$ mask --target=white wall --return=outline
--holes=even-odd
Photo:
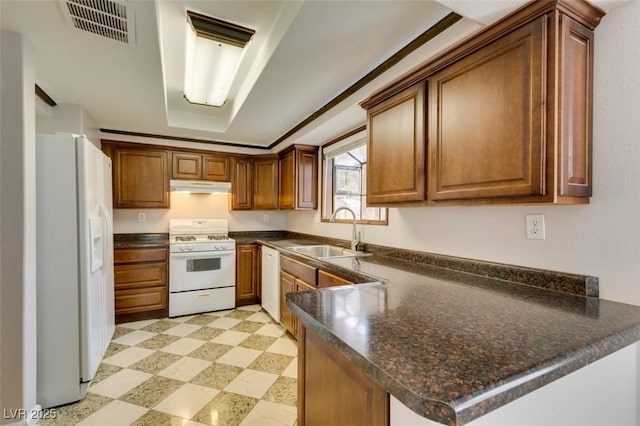
[[[361,226],[363,241],[378,244],[499,262],[593,275],[600,277],[600,294],[602,298],[640,305],[640,118],[640,81],[638,75],[640,68],[640,1],[631,1],[610,11],[596,30],[594,92],[594,193],[589,206],[516,206],[416,208],[390,209],[388,226]],[[346,239],[350,237],[350,225],[320,223],[318,212],[291,212],[286,217],[286,230],[323,235]],[[525,234],[525,216],[529,213],[543,213],[546,221],[546,241],[527,240]],[[629,374],[637,375],[636,401],[640,399],[640,350],[635,365],[625,365]],[[636,417],[640,420],[640,407]]]
[[[283,230],[285,223],[285,213],[276,211],[229,211],[229,195],[207,194],[188,194],[171,192],[171,209],[114,209],[114,233],[167,233],[169,229],[169,219],[228,219],[230,231],[267,230]],[[144,212],[146,216],[146,222],[138,222],[138,212]],[[264,221],[264,215],[268,215],[268,222]]]
[[[98,126],[92,116],[88,113],[84,107],[76,104],[61,104],[51,107],[38,101],[38,106],[36,120],[36,133],[53,134],[59,132],[79,134],[79,135],[85,135],[95,146],[100,147],[100,142]]]
[[[36,405],[36,294],[35,257],[36,251],[35,218],[35,134],[34,65],[33,48],[22,36],[14,32],[2,31],[0,38],[0,122],[0,237],[0,409],[33,409]],[[12,422],[8,414],[3,413],[0,423]]]

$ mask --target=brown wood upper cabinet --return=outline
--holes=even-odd
[[[131,147],[124,145],[113,144],[108,141],[102,141],[103,150],[113,161],[113,208],[169,208],[170,204],[169,197],[169,154],[166,150]]]
[[[253,160],[249,157],[234,157],[232,161],[232,173],[231,184],[232,188],[231,193],[231,206],[232,210],[251,210],[253,207]]]
[[[278,201],[278,155],[261,155],[259,156],[254,156],[253,163],[253,210],[276,210],[279,208]]]
[[[479,33],[457,45],[365,100],[361,105],[368,110],[369,156],[367,202],[372,205],[425,204],[538,203],[588,203],[592,190],[592,109],[593,31],[605,13],[585,0],[559,0],[546,2],[531,2]],[[420,94],[425,92],[426,106],[420,102]]]
[[[543,100],[544,46],[543,34],[546,18],[544,16],[515,30],[447,67],[429,78],[430,142],[429,193],[432,200],[463,199],[544,195],[543,126],[545,107]]]
[[[234,157],[232,163],[232,183],[231,206],[232,210],[278,210],[278,155],[259,155],[261,156],[241,157]]]
[[[317,208],[318,166],[318,147],[314,146],[298,145],[293,145],[280,153],[279,158],[279,208],[282,210],[312,210]]]
[[[230,157],[225,155],[201,154],[177,151],[172,151],[172,168],[171,179],[186,179],[199,180],[220,181],[229,182],[231,177]]]
[[[367,205],[380,205],[396,202],[421,201],[426,199],[425,180],[426,165],[425,161],[424,102],[424,83],[419,83],[368,109],[368,135]]]

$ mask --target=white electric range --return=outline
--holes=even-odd
[[[181,219],[179,220],[170,220],[169,237],[170,241],[169,312],[170,317],[234,308],[236,283],[235,268],[235,240],[228,238],[228,222],[223,219]]]

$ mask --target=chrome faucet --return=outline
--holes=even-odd
[[[351,244],[351,250],[357,251],[357,246],[360,241],[360,232],[356,230],[356,216],[355,212],[351,209],[347,207],[338,207],[333,213],[330,218],[330,222],[335,222],[335,218],[338,212],[342,210],[345,210],[351,213],[353,217],[353,228]]]

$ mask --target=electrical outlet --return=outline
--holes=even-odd
[[[545,228],[544,215],[540,214],[535,215],[526,215],[526,229],[527,239],[534,239],[545,240]]]
[[[269,218],[270,219],[268,214],[264,214],[263,217],[263,222],[269,222]]]
[[[138,222],[145,222],[146,220],[146,214],[143,212],[138,212]]]

